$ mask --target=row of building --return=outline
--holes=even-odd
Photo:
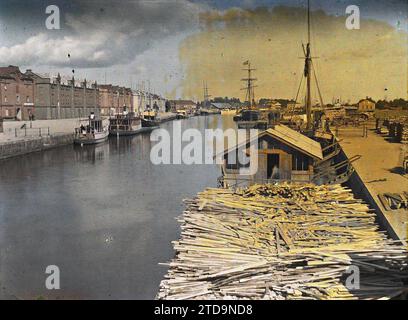
[[[24,73],[16,66],[0,67],[0,118],[21,120],[38,119],[56,119],[85,117],[92,112],[105,116],[123,112],[125,110],[140,113],[147,109],[154,109],[160,112],[166,112],[166,99],[158,95],[147,92],[109,84],[100,85],[96,82],[88,83],[85,79],[79,83],[73,78],[64,82],[59,74],[56,78],[45,77],[35,73],[29,69]]]

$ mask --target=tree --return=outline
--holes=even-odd
[[[232,97],[234,98],[224,97],[214,97],[211,101],[211,102],[216,103],[240,103],[240,99],[238,98]]]

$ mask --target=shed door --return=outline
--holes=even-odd
[[[281,158],[280,167],[281,179],[284,180],[291,180],[292,162],[292,155],[288,154],[282,154],[280,158]]]
[[[263,153],[258,153],[258,170],[256,174],[256,179],[258,180],[262,180],[267,179],[267,155]]]

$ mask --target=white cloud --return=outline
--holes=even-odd
[[[23,43],[8,47],[0,47],[0,60],[7,64],[28,65],[76,66],[80,67],[93,66],[102,66],[110,63],[111,53],[108,49],[102,47],[106,42],[106,38],[102,37],[89,38],[84,41],[80,38],[73,36],[65,36],[59,39],[53,39],[43,32],[28,39]],[[68,53],[73,59],[69,58]]]
[[[0,61],[5,65],[10,64],[33,68],[40,72],[49,71],[54,74],[58,69],[69,74],[71,69],[75,69],[76,76],[104,82],[104,74],[107,74],[108,82],[116,83],[129,86],[133,77],[133,84],[144,79],[149,79],[157,91],[164,92],[169,91],[178,86],[181,75],[181,68],[178,58],[178,45],[188,35],[198,29],[200,11],[205,9],[202,5],[185,0],[157,1],[146,1],[132,0],[119,3],[111,0],[91,1],[75,1],[76,12],[61,12],[64,17],[61,31],[50,31],[42,29],[32,30],[29,37],[18,43],[0,47]]]
[[[65,22],[61,33],[45,32],[43,31],[31,36],[23,42],[9,46],[0,47],[0,61],[7,64],[28,65],[36,66],[41,65],[82,68],[93,68],[106,67],[131,62],[135,56],[144,52],[165,38],[186,32],[198,26],[198,17],[201,7],[186,0],[163,1],[127,1],[121,4],[107,0],[93,2],[79,2],[81,8],[75,13],[69,13],[65,15]]]

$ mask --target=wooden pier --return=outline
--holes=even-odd
[[[361,195],[376,210],[380,223],[389,233],[393,238],[406,241],[408,232],[408,209],[403,207],[391,210],[386,207],[386,202],[381,199],[385,199],[385,194],[405,195],[408,190],[408,175],[404,174],[402,166],[404,150],[408,151],[407,145],[397,143],[385,134],[379,134],[374,131],[375,123],[367,126],[366,134],[363,136],[363,127],[342,127],[338,129],[338,136],[341,141],[340,144],[346,157],[350,158],[356,155],[360,155],[361,159],[353,164],[356,172],[350,179],[350,184],[355,192]]]

